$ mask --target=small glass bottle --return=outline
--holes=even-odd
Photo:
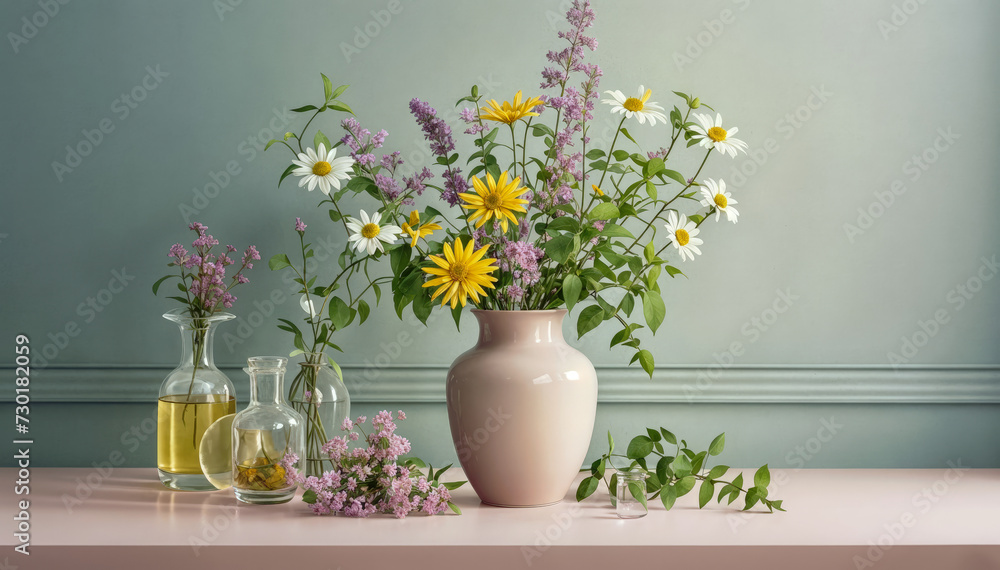
[[[236,415],[233,421],[233,485],[236,497],[242,502],[260,504],[276,504],[290,501],[295,494],[296,486],[286,481],[286,468],[281,464],[286,455],[293,454],[299,458],[304,457],[304,422],[302,416],[287,404],[283,395],[283,382],[287,359],[283,357],[253,357],[248,359],[248,372],[251,382],[251,401],[247,408]]]
[[[626,519],[641,518],[648,513],[647,507],[635,497],[638,496],[646,497],[646,482],[647,474],[640,470],[627,470],[618,472],[616,504],[616,513],[619,518]]]

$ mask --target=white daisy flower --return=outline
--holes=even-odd
[[[354,218],[348,218],[346,224],[352,234],[349,238],[349,242],[356,242],[356,248],[359,252],[366,250],[369,255],[374,255],[376,250],[384,252],[383,242],[393,244],[397,236],[402,230],[398,226],[390,225],[380,226],[381,216],[380,212],[375,212],[370,218],[365,211],[360,210],[361,221]]]
[[[647,101],[651,95],[651,91],[640,84],[637,97],[627,97],[619,90],[604,92],[612,97],[612,99],[604,99],[602,102],[613,106],[612,113],[624,114],[626,118],[637,117],[640,124],[644,124],[647,119],[651,125],[655,125],[657,120],[667,124],[667,118],[662,107],[656,103]]]
[[[747,145],[744,141],[731,137],[738,132],[738,128],[734,127],[728,130],[722,128],[722,115],[717,113],[714,124],[710,115],[697,113],[693,116],[700,124],[690,128],[695,133],[692,138],[699,141],[700,146],[710,149],[714,149],[724,154],[728,153],[731,157],[735,158],[738,150],[746,153]]]
[[[737,223],[738,211],[732,206],[738,203],[726,190],[726,183],[721,179],[717,182],[712,179],[704,179],[701,184],[703,187],[701,190],[702,195],[701,204],[710,208],[715,207],[716,221],[719,220],[722,212],[726,213],[729,222]]]
[[[667,238],[679,252],[683,262],[687,256],[693,261],[695,254],[700,255],[701,251],[697,246],[704,242],[699,238],[695,237],[700,231],[694,222],[689,220],[686,215],[682,214],[679,217],[676,211],[671,210],[668,215],[668,220],[665,226],[667,230],[668,234]]]
[[[354,159],[350,157],[336,158],[336,149],[332,148],[327,152],[324,142],[319,144],[318,152],[309,147],[305,153],[298,154],[298,160],[291,161],[298,167],[291,173],[302,178],[297,186],[302,187],[308,185],[308,190],[312,191],[318,186],[323,193],[329,195],[331,188],[339,190],[341,186],[341,180],[346,180],[350,178],[351,168],[354,163]]]

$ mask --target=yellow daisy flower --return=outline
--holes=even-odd
[[[501,122],[509,125],[525,117],[532,116],[538,116],[539,113],[532,112],[532,109],[544,103],[537,97],[530,97],[522,103],[522,91],[519,90],[515,95],[513,104],[504,100],[502,105],[495,100],[491,99],[480,115],[481,119]]]
[[[458,195],[467,203],[461,207],[474,211],[468,219],[470,222],[478,219],[476,228],[480,227],[487,221],[494,217],[499,220],[504,233],[508,228],[508,220],[519,223],[513,212],[526,212],[524,205],[529,201],[518,197],[527,192],[527,187],[519,187],[520,181],[520,176],[508,183],[508,172],[504,171],[500,176],[499,180],[495,180],[488,172],[485,183],[481,179],[473,177],[472,181],[476,194],[468,193],[462,193]]]
[[[442,229],[442,226],[434,222],[433,217],[421,226],[420,222],[419,211],[413,210],[410,215],[409,222],[402,224],[401,228],[403,232],[410,236],[412,240],[411,247],[415,247],[418,239],[431,235],[434,230]]]
[[[443,246],[444,258],[433,255],[428,257],[436,266],[421,269],[434,277],[424,283],[423,288],[439,286],[432,296],[432,301],[443,294],[441,306],[449,302],[453,309],[459,304],[464,307],[468,296],[472,296],[473,302],[478,303],[481,296],[486,297],[485,288],[493,289],[497,279],[489,274],[498,269],[494,263],[497,259],[484,257],[489,247],[487,244],[474,252],[474,240],[470,239],[465,247],[462,243],[461,238],[457,238],[453,247],[445,242]]]

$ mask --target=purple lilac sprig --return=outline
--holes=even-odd
[[[455,146],[451,129],[444,120],[438,117],[436,110],[427,103],[415,98],[410,101],[409,106],[411,113],[421,127],[425,139],[429,143],[432,154],[447,160],[450,152],[454,150]],[[469,183],[461,173],[461,169],[448,164],[443,175],[444,181],[441,197],[453,207],[460,202],[459,194],[469,189]]]
[[[586,121],[593,119],[592,112],[599,94],[598,89],[602,71],[597,64],[584,63],[585,49],[596,50],[597,40],[584,34],[585,30],[593,25],[595,15],[589,3],[575,0],[566,15],[571,30],[558,32],[558,36],[570,44],[561,51],[548,51],[547,58],[554,66],[546,67],[542,73],[543,81],[540,86],[544,89],[559,89],[559,95],[544,96],[547,105],[557,111],[561,125],[553,143],[554,157],[546,166],[547,175],[546,182],[534,196],[535,205],[543,209],[570,202],[573,198],[572,185],[575,181],[582,186],[584,175],[582,167],[583,152],[572,150],[576,137],[580,135],[585,145],[589,140],[585,132]],[[585,78],[580,84],[580,88],[568,84],[573,73],[582,73]]]
[[[341,125],[347,133],[339,141],[351,149],[351,154],[364,176],[373,181],[387,202],[394,202],[402,196],[409,187],[403,188],[394,178],[397,168],[404,163],[399,150],[386,154],[377,159],[374,151],[384,146],[388,133],[383,129],[374,134],[368,129],[362,127],[359,121],[353,117],[348,117],[342,121]],[[410,197],[404,196],[399,202],[408,205],[414,203]]]
[[[371,432],[366,434],[363,427],[369,418],[360,415],[355,421],[345,419],[342,426],[345,435],[332,438],[322,447],[335,467],[319,476],[304,477],[294,466],[300,459],[294,454],[286,454],[280,463],[286,469],[286,480],[291,484],[303,486],[303,499],[317,515],[340,513],[350,517],[366,517],[379,513],[391,513],[397,518],[403,518],[412,512],[422,512],[429,515],[439,514],[450,508],[457,513],[461,511],[451,501],[450,491],[461,486],[465,482],[443,483],[438,480],[447,467],[435,472],[431,470],[425,475],[419,471],[422,461],[411,458],[400,463],[399,458],[411,450],[410,441],[396,433],[397,421],[405,420],[405,414],[400,410],[395,418],[389,411],[383,410],[371,419]],[[350,443],[361,440],[368,446],[350,448]]]
[[[179,277],[185,297],[170,297],[185,304],[187,313],[194,319],[205,319],[223,308],[230,309],[237,299],[230,291],[235,287],[249,282],[244,271],[253,268],[253,262],[261,259],[260,254],[255,246],[251,245],[244,251],[239,269],[227,280],[227,268],[235,264],[235,260],[229,255],[237,251],[233,245],[225,245],[225,252],[215,254],[212,249],[220,243],[209,233],[207,226],[195,221],[188,227],[198,235],[192,243],[193,252],[189,252],[185,247],[178,243],[171,246],[168,255],[172,260],[167,267],[179,267],[179,275],[169,275],[162,278],[154,284],[153,290],[155,295],[160,285],[166,280],[173,277]]]

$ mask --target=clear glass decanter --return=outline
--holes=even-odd
[[[288,358],[280,357],[253,357],[248,359],[247,373],[251,376],[251,401],[247,408],[236,415],[233,421],[233,485],[236,496],[240,501],[258,504],[272,504],[288,502],[295,495],[296,486],[286,482],[286,471],[283,461],[288,453],[300,458],[304,457],[305,430],[303,417],[286,403],[283,394],[283,381]],[[301,460],[295,464],[297,470],[301,464]]]

